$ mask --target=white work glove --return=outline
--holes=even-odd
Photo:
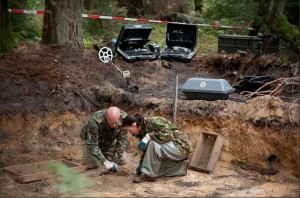
[[[137,147],[141,150],[144,151],[147,149],[148,143],[150,140],[151,139],[148,133],[147,133],[144,138],[140,141]]]
[[[118,165],[116,163],[106,160],[104,163],[105,168],[110,171],[113,172],[117,172],[118,170]]]

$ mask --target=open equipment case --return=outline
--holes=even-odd
[[[153,51],[152,51],[145,45],[150,41],[149,38],[150,34],[152,30],[152,27],[148,24],[124,24],[122,27],[115,45],[115,49],[116,53],[120,55],[128,62],[133,62],[139,60],[152,60],[156,59],[158,55]]]
[[[166,48],[162,50],[160,54],[161,58],[161,59],[168,60],[173,60],[187,62],[191,61],[195,55],[195,51],[197,40],[197,27],[196,25],[188,24],[168,23],[167,25],[166,40]]]

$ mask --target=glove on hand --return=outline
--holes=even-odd
[[[116,163],[106,160],[104,163],[106,169],[112,172],[117,172],[118,170],[118,165]]]
[[[137,175],[141,175],[142,171],[141,173],[141,166],[139,165],[136,169],[136,173]]]
[[[144,151],[146,151],[148,143],[150,140],[151,139],[148,133],[147,133],[145,137],[140,141],[137,147],[141,150]]]

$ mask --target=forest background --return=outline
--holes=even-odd
[[[218,35],[251,35],[251,31],[247,30],[247,27],[259,29],[259,35],[278,33],[276,34],[287,42],[282,42],[281,47],[286,49],[286,46],[297,54],[299,50],[299,1],[297,0],[286,1],[280,0],[267,1],[251,0],[225,0],[174,0],[163,3],[158,0],[141,0],[137,1],[127,0],[113,0],[109,1],[99,0],[84,0],[82,3],[82,13],[109,16],[129,17],[136,18],[142,18],[199,24],[210,24],[238,26],[245,27],[242,29],[230,29],[198,27],[198,43],[201,43],[201,47],[198,47],[197,52],[202,54],[213,53],[217,51]],[[110,44],[111,39],[118,36],[122,24],[135,23],[137,22],[82,18],[82,35],[83,47],[90,48],[96,45],[101,46]],[[43,36],[43,27],[44,15],[15,14],[10,12],[9,19],[12,30],[13,43],[12,47],[17,45],[21,41],[26,39],[35,42],[41,41]],[[45,10],[45,3],[54,1],[46,0],[25,1],[7,0],[0,0],[3,8],[3,1],[7,1],[7,7],[13,9],[41,10]],[[152,23],[151,41],[157,43],[160,47],[164,47],[166,24]],[[272,15],[272,9],[275,8],[277,13],[282,14],[287,25],[281,24],[277,26],[275,20],[271,21],[267,19]],[[11,47],[6,47],[1,40],[1,51],[10,51]],[[298,37],[294,44],[288,41]],[[264,10],[270,10],[269,14],[265,14]],[[290,33],[283,33],[285,28]],[[1,32],[2,41],[5,33]],[[278,26],[287,26],[280,29]]]

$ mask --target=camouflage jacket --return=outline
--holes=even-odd
[[[105,147],[113,144],[116,139],[116,152],[114,158],[116,160],[120,160],[121,156],[122,156],[127,145],[128,139],[127,131],[122,131],[122,122],[124,118],[125,118],[127,114],[121,110],[121,114],[119,122],[117,127],[113,129],[110,128],[106,120],[105,115],[106,110],[102,110],[94,113],[91,119],[84,124],[81,131],[80,136],[81,140],[85,141],[87,145],[90,152],[96,157],[99,162],[103,164],[107,159],[101,151],[100,147]]]
[[[165,143],[171,141],[173,141],[174,145],[183,153],[187,153],[187,154],[192,152],[192,145],[187,135],[181,131],[169,121],[167,119],[160,117],[148,117],[150,118],[145,118],[144,125],[144,126],[137,137],[141,140],[148,132],[150,137],[153,141],[154,141],[160,144]]]

